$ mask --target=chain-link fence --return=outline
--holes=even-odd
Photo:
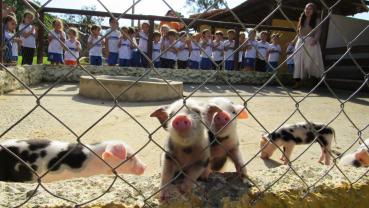
[[[120,109],[135,122],[146,132],[148,141],[130,157],[137,155],[150,144],[154,144],[164,152],[168,153],[165,148],[152,138],[162,127],[164,123],[154,131],[150,131],[117,100],[151,73],[160,78],[169,86],[170,84],[160,73],[154,65],[156,60],[151,58],[151,48],[149,53],[139,50],[136,41],[128,37],[131,44],[135,45],[139,53],[147,61],[149,66],[143,75],[139,77],[128,87],[117,96],[113,95],[85,66],[80,63],[82,57],[77,57],[77,67],[71,68],[69,72],[55,82],[42,94],[38,95],[11,71],[3,62],[0,67],[21,83],[25,89],[29,91],[36,100],[36,105],[20,119],[0,134],[0,139],[37,109],[42,109],[58,121],[74,136],[77,143],[90,151],[103,162],[110,167],[115,178],[107,190],[101,195],[81,204],[53,193],[42,183],[42,179],[48,174],[50,170],[40,175],[27,163],[21,157],[2,145],[0,146],[29,169],[37,178],[38,185],[25,201],[19,203],[19,207],[26,204],[36,193],[38,189],[42,188],[54,197],[73,203],[78,207],[85,205],[98,199],[108,192],[117,180],[122,180],[135,190],[145,201],[153,197],[164,188],[164,187],[148,196],[144,196],[141,191],[116,172],[118,167],[112,167],[97,154],[92,151],[88,145],[81,141],[82,137],[92,129],[115,109]],[[294,55],[303,50],[306,55],[306,59],[310,59],[315,68],[321,68],[322,74],[315,84],[301,99],[297,99],[279,78],[278,74],[289,59],[286,59],[277,65],[266,63],[273,71],[269,80],[267,81],[248,97],[243,97],[227,78],[226,73],[222,72],[221,68],[230,56],[237,57],[239,52],[247,45],[248,41],[240,42],[236,37],[236,46],[232,53],[221,62],[216,62],[198,42],[194,41],[192,36],[188,36],[191,40],[210,60],[215,67],[214,71],[203,83],[198,86],[184,99],[182,108],[189,108],[186,103],[198,90],[207,84],[209,80],[217,76],[242,100],[244,108],[266,133],[271,133],[259,119],[248,105],[260,92],[273,82],[277,83],[288,96],[295,107],[293,112],[278,126],[276,130],[283,126],[294,115],[300,115],[306,122],[310,122],[300,108],[301,104],[313,93],[317,91],[319,87],[325,87],[337,101],[340,110],[337,115],[330,119],[322,129],[318,130],[313,129],[314,139],[312,143],[306,146],[305,150],[293,160],[287,162],[288,168],[285,173],[267,187],[262,188],[250,178],[249,181],[259,192],[258,198],[250,201],[251,205],[256,202],[273,186],[289,172],[293,172],[299,178],[306,188],[305,196],[313,190],[314,186],[330,173],[331,169],[338,169],[347,180],[351,186],[367,175],[368,171],[354,181],[350,180],[338,165],[339,157],[329,152],[333,160],[333,165],[330,166],[322,177],[313,184],[308,184],[302,176],[294,169],[294,162],[310,149],[313,143],[319,141],[319,131],[331,124],[342,114],[357,131],[357,137],[352,143],[350,148],[358,142],[365,144],[362,135],[369,125],[361,129],[350,117],[346,112],[346,104],[363,89],[368,88],[368,70],[357,61],[351,51],[355,42],[368,32],[369,25],[352,39],[348,40],[340,32],[336,35],[341,37],[345,42],[347,49],[331,66],[321,66],[314,61],[315,54],[310,54],[305,41],[330,21],[332,26],[340,30],[335,21],[331,18],[338,6],[346,1],[341,0],[333,1],[320,0],[314,2],[322,9],[321,19],[312,30],[299,37],[300,45],[296,46],[295,50],[290,56]],[[102,116],[82,134],[78,134],[51,111],[44,107],[41,101],[50,91],[76,70],[81,70],[92,78],[102,88],[109,94],[115,103],[108,112]],[[219,0],[194,19],[185,19],[178,15],[171,18],[184,26],[184,33],[182,37],[186,36],[193,30],[193,26],[200,21],[206,22],[202,16],[215,7],[218,3],[222,3],[223,12],[231,15],[235,22],[229,23],[230,28],[235,28],[238,35],[241,30],[247,33],[267,28],[266,23],[277,13],[287,20],[291,29],[297,33],[301,32],[294,22],[284,10],[284,6],[291,2],[279,0],[270,1],[273,6],[269,14],[255,26],[241,21],[237,14],[229,7],[226,1]],[[335,91],[327,81],[327,75],[335,70],[337,65],[345,58],[351,59],[357,69],[361,72],[363,80],[359,87],[346,99],[342,100],[337,96]],[[30,10],[35,13],[35,23],[49,33],[68,51],[74,54],[66,45],[47,28],[44,17],[39,15],[52,0],[48,1],[38,8],[26,0],[22,0],[23,4]],[[138,0],[125,11],[118,15],[108,10],[103,1],[98,0],[98,2],[112,18],[119,20],[124,16],[137,4],[145,4],[145,1]],[[175,46],[181,37],[180,37],[159,53],[162,55]],[[71,149],[68,153],[59,159],[54,166],[60,164],[75,149]],[[113,31],[108,31],[101,39],[85,50],[87,51],[109,35]],[[248,167],[261,151],[245,163],[243,167]],[[18,31],[16,35],[4,42],[4,47],[23,31]],[[175,10],[167,0],[162,0],[169,10]],[[173,181],[182,174],[188,178],[186,171],[182,169]],[[285,151],[271,141],[286,158]],[[262,54],[259,47],[251,45],[258,53]],[[210,148],[213,143],[218,143],[222,145],[219,141],[215,140],[206,148]],[[365,5],[366,1],[357,1]],[[152,40],[152,34],[149,34],[149,40]],[[125,164],[128,160],[122,162],[120,166]],[[346,153],[350,149],[346,149],[342,154]],[[196,181],[192,181],[194,185],[198,185]],[[148,43],[150,49],[153,43]],[[179,98],[183,96],[178,91]],[[172,119],[177,114],[170,115]],[[144,205],[150,207],[150,203]],[[173,92],[177,90],[172,87]],[[213,132],[216,136],[218,132]],[[228,24],[224,22],[223,26]],[[228,124],[233,121],[235,117]]]

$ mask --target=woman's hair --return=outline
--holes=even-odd
[[[52,24],[54,27],[56,23],[59,22],[61,23],[61,29],[62,31],[64,27],[63,22],[61,19],[57,19],[53,20]]]
[[[72,27],[68,29],[68,34],[72,33],[76,38],[77,40],[79,37],[78,30],[79,29],[75,28]]]
[[[34,19],[34,14],[33,13],[29,11],[25,11],[24,15],[23,13],[23,18],[22,22],[24,23],[25,19],[27,16],[28,15],[29,15],[33,18],[31,19]]]
[[[311,28],[315,28],[317,21],[315,21],[319,18],[318,17],[316,6],[314,3],[308,3],[305,8],[308,6],[312,6],[313,10],[313,15],[312,13],[311,19],[309,23],[309,25]],[[300,29],[301,29],[301,28],[304,24],[306,20],[306,17],[305,12],[304,10],[301,14],[301,15],[299,19],[298,26],[297,28]]]

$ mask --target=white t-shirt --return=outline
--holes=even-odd
[[[147,51],[148,47],[147,49],[148,43],[148,35],[141,31],[139,34],[140,36],[138,48],[143,52],[147,53],[148,49]]]
[[[173,60],[177,60],[177,53],[172,51],[172,49],[168,49],[166,53],[166,58],[169,59]],[[166,41],[168,45],[166,46],[169,46],[174,43],[170,43],[169,41]],[[174,46],[175,48],[175,45]]]
[[[82,49],[80,42],[77,40],[75,40],[73,41],[69,39],[65,41],[65,45],[69,48],[71,52],[70,53],[67,49],[65,52],[64,56],[65,60],[67,60],[76,61],[77,59],[75,57],[79,58],[79,51],[77,50],[78,46],[77,48],[77,43],[79,43],[79,47]],[[73,53],[74,55],[74,56],[72,55]]]
[[[162,46],[165,48],[167,48],[169,46],[169,42],[167,38],[161,38],[161,42],[160,40]],[[167,59],[167,52],[165,52],[159,57]]]
[[[245,56],[245,58],[251,58],[255,59],[257,54],[256,48],[257,46],[257,41],[253,40],[249,40],[246,44],[248,45],[246,46],[251,46],[250,48],[246,49]]]
[[[258,58],[261,60],[266,60],[267,57],[266,56],[267,51],[269,47],[269,43],[267,42],[258,41],[257,45],[258,51],[257,50],[258,54]]]
[[[127,60],[131,59],[132,55],[131,43],[129,39],[123,40],[125,39],[120,39],[119,57],[119,59],[129,59]]]
[[[52,37],[52,39],[49,44],[48,48],[48,52],[51,53],[63,54],[63,48],[61,44],[57,39],[60,39],[62,36],[66,41],[66,35],[64,31],[61,31],[61,33],[56,33],[55,30],[52,30],[49,34],[50,37]]]
[[[205,47],[203,52],[201,52],[201,57],[204,58],[210,58],[212,55],[212,41],[210,40],[209,39]],[[203,43],[201,41],[201,47]]]
[[[195,44],[194,42],[191,42],[191,48],[192,48],[190,56],[190,60],[193,61],[199,62],[201,61],[200,50],[200,43]]]
[[[152,57],[153,62],[155,59],[155,62],[159,62],[161,60],[157,57],[159,57],[161,48],[161,43],[160,41],[156,43],[154,42],[153,42]]]
[[[224,59],[226,59],[228,61],[233,61],[234,59],[234,55],[233,53],[234,49],[233,49],[235,45],[235,41],[233,40],[229,41],[231,40],[228,40],[224,41],[224,49],[225,47]],[[230,47],[230,49],[225,49],[228,47]]]
[[[120,40],[121,34],[118,30],[115,30],[110,33],[108,33],[112,30],[110,29],[106,31],[106,34],[109,34],[106,36],[106,40],[108,41],[109,52],[116,53],[118,53],[119,49],[118,44]]]
[[[177,56],[177,60],[183,61],[187,61],[189,57],[189,50],[186,43],[182,41],[178,41],[176,44],[176,48],[179,49],[184,49],[179,51],[178,50]]]
[[[290,65],[290,64],[294,64],[294,62],[293,55],[292,55],[294,51],[295,47],[294,45],[290,44],[289,44],[287,48],[287,64]]]
[[[90,35],[88,39],[88,42],[92,42],[93,47],[91,48],[90,48],[89,52],[89,56],[102,56],[102,47],[103,49],[102,43],[103,39],[102,41],[101,36],[99,36],[96,38],[94,38],[94,37]],[[100,41],[100,42],[97,41],[101,40]]]
[[[18,44],[16,41],[15,42],[13,38],[12,49],[12,55],[13,57],[18,56],[18,52],[19,52],[18,48]]]
[[[213,44],[214,46],[212,55],[215,62],[216,61],[223,61],[223,57],[224,43],[222,41],[218,42],[214,41]]]
[[[281,49],[280,45],[270,44],[268,49],[269,53],[268,62],[279,62],[280,54],[281,53]],[[274,51],[276,52],[273,52]]]
[[[242,62],[244,55],[244,51],[243,50],[239,50],[239,55],[238,62]]]
[[[30,25],[22,23],[19,26],[19,31],[22,31],[21,35],[22,45],[23,47],[32,48],[36,48],[35,31],[34,26],[32,25]],[[27,38],[23,37],[23,34],[26,33],[30,32],[31,30],[32,32]],[[24,28],[26,29],[23,29]]]

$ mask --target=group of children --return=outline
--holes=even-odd
[[[239,34],[239,48],[235,48],[236,30],[227,30],[227,39],[222,31],[217,31],[213,36],[207,28],[200,33],[195,33],[190,37],[185,31],[179,32],[170,28],[166,25],[162,25],[159,31],[153,32],[152,52],[151,56],[154,66],[158,68],[198,69],[209,70],[218,68],[227,70],[239,70],[269,72],[278,67],[280,56],[282,52],[279,43],[279,35],[274,33],[271,37],[271,43],[268,42],[268,32],[264,31],[260,32],[260,40],[256,40],[256,31],[250,31],[247,39],[245,33]],[[91,65],[102,65],[104,56],[109,66],[138,67],[149,67],[148,43],[150,26],[147,22],[141,23],[141,28],[138,32],[134,28],[124,27],[120,28],[117,19],[110,18],[109,22],[110,28],[106,31],[105,38],[101,34],[101,26],[93,25],[90,30],[91,34],[88,38],[87,48],[89,48],[89,61]],[[63,22],[57,18],[53,23],[53,27],[48,36],[48,60],[53,64],[76,65],[82,49],[82,45],[78,39],[78,30],[74,28],[69,28],[66,35],[63,28]],[[21,24],[19,25],[20,37],[14,37],[17,23],[14,16],[6,16],[5,21],[5,40],[12,39],[7,47],[12,50],[5,54],[9,61],[16,61],[18,54],[18,45],[22,46],[21,53],[23,57],[22,64],[32,64],[36,43],[36,30],[32,23],[34,17],[32,13],[26,12]],[[290,44],[287,49],[289,72],[293,72],[293,58],[289,56],[293,54],[294,46]],[[234,69],[235,50],[238,50],[238,68]]]

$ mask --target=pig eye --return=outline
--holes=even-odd
[[[193,113],[194,111],[195,113],[200,115],[200,110],[196,109],[192,109]]]
[[[238,113],[235,111],[233,111],[232,114],[235,115]]]

